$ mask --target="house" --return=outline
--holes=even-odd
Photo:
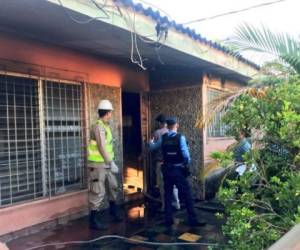
[[[148,158],[138,162],[139,157],[145,150],[145,142],[149,139],[156,115],[162,112],[178,116],[181,122],[181,130],[188,138],[193,160],[192,171],[194,176],[198,176],[211,150],[217,147],[222,149],[231,141],[224,137],[224,130],[218,122],[209,129],[198,130],[194,127],[197,115],[202,109],[207,100],[220,92],[242,87],[258,70],[257,66],[241,57],[233,57],[227,49],[216,43],[208,40],[188,28],[169,20],[158,12],[127,0],[109,1],[59,0],[22,1],[11,0],[1,2],[0,17],[0,167],[0,235],[15,237],[12,233],[47,222],[67,218],[75,218],[87,212],[86,146],[89,139],[89,131],[97,117],[96,108],[99,100],[106,98],[112,101],[115,108],[112,127],[115,140],[116,160],[117,164],[122,167],[123,175],[119,175],[119,181],[124,184],[124,192],[120,189],[120,202],[128,200],[137,192],[147,193],[151,189],[153,176]],[[193,185],[196,196],[203,196],[200,183],[194,178]]]

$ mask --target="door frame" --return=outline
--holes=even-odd
[[[140,119],[141,141],[141,153],[142,157],[141,162],[141,166],[143,170],[143,189],[141,193],[137,192],[130,194],[125,194],[123,189],[124,199],[125,202],[132,201],[139,199],[143,197],[142,195],[147,193],[148,187],[148,182],[149,174],[148,176],[149,168],[149,162],[150,160],[146,144],[149,140],[150,135],[149,131],[150,125],[150,102],[149,93],[147,92],[125,91],[127,90],[121,88],[121,109],[120,109],[122,120],[121,125],[122,123],[122,144],[124,148],[123,133],[124,133],[123,128],[123,114],[122,110],[124,105],[122,97],[123,93],[134,93],[139,96],[140,112]],[[123,180],[124,185],[124,166],[125,168],[124,161],[124,150],[122,147],[123,168],[123,174],[122,172]]]
[[[148,151],[147,144],[149,142],[150,136],[150,126],[151,122],[150,117],[151,117],[150,112],[150,103],[149,92],[140,92],[140,108],[141,128],[141,132],[142,154],[142,161],[143,171],[143,194],[147,194],[149,190],[149,184],[151,176],[150,160],[150,156]]]

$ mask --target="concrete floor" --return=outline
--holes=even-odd
[[[217,220],[212,212],[207,212],[203,210],[196,209],[198,216],[206,219],[208,223],[205,227],[191,228],[185,223],[185,209],[174,213],[175,225],[171,228],[165,227],[163,223],[163,215],[159,210],[159,204],[143,202],[128,205],[123,208],[125,219],[123,223],[112,223],[106,210],[99,218],[105,220],[109,225],[109,229],[105,231],[93,231],[88,228],[88,217],[75,220],[53,229],[43,230],[38,233],[20,238],[12,241],[7,244],[10,250],[25,250],[37,246],[50,243],[72,241],[81,241],[90,240],[101,236],[110,234],[136,238],[147,241],[160,242],[189,242],[178,238],[185,233],[190,233],[199,238],[196,242],[205,242],[222,244],[225,240],[221,232],[221,222]],[[153,246],[142,244],[136,244],[131,242],[115,239],[107,239],[97,241],[93,243],[83,244],[65,245],[42,247],[36,249],[53,250],[53,249],[76,250],[90,249],[93,250],[99,249],[112,250],[137,250],[160,249],[208,249],[208,246]],[[222,249],[222,247],[216,247],[212,249]]]

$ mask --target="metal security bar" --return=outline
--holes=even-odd
[[[207,131],[208,135],[208,137],[226,137],[227,126],[222,122],[222,117],[223,113],[219,112],[217,112],[214,117],[211,123],[208,127]],[[209,103],[220,96],[222,93],[221,91],[210,89],[207,90],[208,103]]]
[[[0,207],[44,197],[48,197],[70,191],[84,188],[86,183],[84,179],[84,140],[83,133],[84,129],[82,103],[82,85],[63,82],[41,80],[19,75],[11,75],[2,73],[0,77]]]
[[[80,85],[51,81],[43,81],[44,89],[44,109],[45,125],[46,155],[46,159],[48,182],[48,187],[50,191],[50,195],[54,195],[83,188],[84,182],[84,153],[82,103],[82,86]]]
[[[41,160],[40,143],[39,110],[38,95],[38,89],[37,80],[28,78],[5,75],[0,75],[0,206],[9,205],[17,202],[39,198],[43,196]]]

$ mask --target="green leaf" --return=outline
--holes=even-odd
[[[270,54],[278,58],[284,63],[289,65],[300,75],[300,43],[294,38],[288,34],[282,33],[274,33],[267,28],[263,26],[261,28],[257,28],[248,24],[243,24],[236,29],[236,34],[235,38],[228,43],[232,45],[238,50],[234,53],[238,56],[240,51],[253,51],[261,53]]]

